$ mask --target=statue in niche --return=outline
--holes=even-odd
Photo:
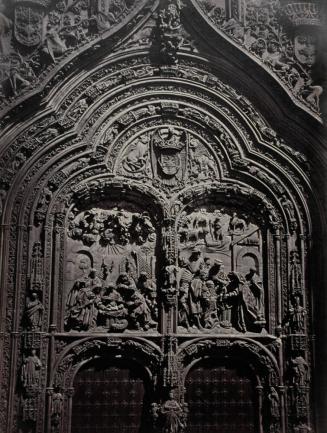
[[[168,263],[165,267],[164,276],[164,284],[163,293],[165,294],[167,303],[168,301],[174,297],[177,291],[177,287],[178,267],[174,265],[174,260],[170,259],[168,259]]]
[[[25,315],[28,329],[34,331],[39,331],[41,328],[42,323],[42,319],[44,308],[41,302],[37,293],[38,292],[32,292],[26,304]]]
[[[249,289],[252,294],[254,298],[254,302],[248,301],[247,304],[247,310],[254,318],[258,323],[262,322],[265,323],[264,314],[264,294],[263,290],[262,283],[259,278],[256,268],[250,268],[248,273],[245,276],[245,280]]]
[[[301,301],[300,296],[294,295],[292,300],[292,304],[284,321],[284,325],[289,326],[290,332],[296,334],[301,334],[305,333],[305,322],[307,313],[304,307],[301,306]]]
[[[308,382],[308,365],[305,359],[301,356],[297,356],[293,358],[292,358],[290,362],[290,369],[291,383],[295,386],[306,386]]]
[[[162,433],[180,433],[185,427],[185,414],[181,406],[177,401],[174,396],[174,391],[170,389],[168,399],[161,404],[153,403],[152,405],[152,409],[155,422],[158,424]]]
[[[299,262],[299,256],[297,251],[293,250],[290,254],[290,284],[291,294],[301,293],[302,289],[302,272],[301,265]]]
[[[54,423],[58,423],[61,415],[63,411],[64,398],[61,392],[57,389],[53,392],[53,393],[51,397],[51,416],[52,420]]]
[[[269,403],[269,409],[270,415],[273,420],[277,420],[280,416],[280,402],[278,393],[275,388],[271,386],[267,395],[268,405]]]
[[[42,364],[36,353],[36,349],[31,349],[31,354],[27,357],[25,359],[22,366],[21,373],[21,381],[23,386],[25,389],[38,387],[40,378],[40,371]]]

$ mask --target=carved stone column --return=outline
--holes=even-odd
[[[59,285],[62,283],[62,275],[59,273],[62,272],[61,255],[63,254],[64,228],[65,214],[61,212],[55,213],[53,232],[53,238],[52,243],[53,247],[52,252],[53,256],[52,279],[51,285],[52,289],[51,291],[52,295],[51,303],[52,307],[51,309],[50,326],[56,328],[58,321],[58,309],[60,313],[60,308],[54,308],[55,305],[58,305],[59,298],[58,293],[60,289]]]

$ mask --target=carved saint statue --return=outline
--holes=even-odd
[[[53,417],[57,417],[60,416],[63,410],[63,406],[64,398],[62,394],[58,391],[57,391],[52,394],[51,403],[51,414]]]
[[[31,354],[24,360],[21,371],[21,379],[22,385],[26,388],[36,387],[39,385],[40,371],[42,364],[40,360],[36,354],[36,350],[32,348]]]
[[[292,305],[289,310],[286,319],[284,323],[289,326],[291,333],[295,333],[293,334],[300,333],[305,333],[305,322],[306,312],[305,308],[300,305],[300,297],[298,296],[294,296]]]
[[[278,419],[280,415],[280,407],[279,396],[276,390],[272,385],[267,396],[267,398],[269,405],[269,410],[271,418],[274,420]]]
[[[298,356],[296,357],[291,359],[290,364],[290,371],[292,380],[292,384],[296,386],[306,386],[308,381],[308,365],[304,358],[302,356]]]
[[[42,317],[44,309],[43,305],[42,304],[39,299],[38,295],[36,292],[32,292],[31,295],[26,304],[25,314],[27,323],[28,329],[35,331],[40,330],[42,323]]]
[[[254,297],[254,303],[248,303],[247,308],[250,314],[254,314],[256,321],[261,322],[259,321],[265,322],[264,317],[264,293],[263,289],[262,284],[255,268],[250,268],[248,274],[245,275],[245,279],[250,290]]]
[[[291,293],[293,294],[301,291],[302,285],[302,274],[301,265],[299,262],[299,256],[297,252],[298,251],[291,251],[290,256],[290,279]]]
[[[168,399],[160,405],[156,404],[153,405],[153,410],[154,416],[161,428],[162,433],[181,433],[185,427],[183,410],[180,404],[175,400],[173,390],[170,390]]]

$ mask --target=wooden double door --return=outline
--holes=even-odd
[[[160,389],[156,391],[157,396],[155,397],[144,369],[141,365],[121,359],[107,360],[99,359],[88,364],[78,372],[74,384],[74,392],[72,412],[72,433],[151,433],[155,431],[152,420],[151,403],[160,393]],[[250,371],[234,362],[215,359],[199,361],[187,374],[185,385],[185,400],[188,404],[189,413],[187,418],[186,433],[258,433],[257,407],[253,383]],[[166,431],[163,433],[177,433],[174,431]]]

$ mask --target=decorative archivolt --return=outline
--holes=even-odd
[[[183,372],[183,380],[184,382],[192,367],[198,362],[208,357],[213,358],[232,358],[241,359],[253,369],[254,374],[257,378],[257,385],[268,385],[278,386],[282,380],[276,356],[281,345],[275,340],[271,341],[269,348],[258,341],[255,341],[248,338],[241,338],[235,337],[231,338],[202,338],[204,337],[186,342],[180,345],[178,349],[177,356],[178,360],[185,368]]]
[[[65,154],[76,152],[76,156],[70,163],[59,160],[61,154],[56,151],[56,158],[50,157],[48,149],[47,161],[51,160],[62,167],[59,173],[52,172],[42,195],[40,207],[44,206],[45,197],[56,190],[58,184],[72,173],[81,170],[88,171],[91,164],[97,164],[100,171],[114,170],[121,175],[128,165],[122,161],[127,150],[120,148],[128,141],[134,150],[138,142],[140,147],[145,136],[141,131],[150,127],[152,132],[145,138],[151,143],[153,132],[167,136],[168,127],[172,127],[180,132],[190,130],[186,134],[186,141],[191,142],[188,146],[190,155],[194,149],[201,152],[201,146],[207,146],[208,150],[202,152],[202,168],[208,172],[208,179],[226,176],[231,168],[245,175],[254,176],[260,185],[268,186],[277,197],[283,196],[282,201],[290,201],[273,175],[281,166],[276,158],[284,162],[282,176],[298,194],[302,194],[297,185],[301,183],[300,179],[305,179],[306,159],[301,153],[287,146],[274,132],[256,112],[249,102],[207,72],[200,74],[200,69],[194,69],[185,79],[174,75],[180,70],[172,68],[170,86],[166,77],[152,77],[139,79],[136,73],[131,74],[121,92],[116,90],[113,95],[107,88],[103,96],[97,96],[98,100],[82,112],[76,109],[77,117],[73,119],[77,125],[83,117],[78,138],[71,122],[68,128],[66,123],[61,120],[57,121],[55,116],[38,124],[39,128],[33,127],[18,137],[4,156],[3,160],[7,167],[3,177],[3,196],[18,168],[28,168],[28,163],[35,168],[34,149],[40,148],[38,155],[45,154],[44,142],[61,147]],[[210,91],[205,91],[201,83],[202,79],[212,83]],[[72,107],[66,113],[75,111],[76,106],[81,107],[75,97]],[[261,158],[261,166],[251,162],[251,153],[256,159]],[[118,156],[122,160],[120,169],[115,162]],[[155,126],[159,121],[163,130]],[[78,156],[80,149],[84,151],[83,155]],[[144,89],[144,79],[149,81]],[[107,166],[99,168],[103,161]],[[265,173],[269,165],[271,171]],[[192,94],[189,93],[192,82]],[[174,88],[174,97],[170,94]],[[64,121],[67,117],[58,117]],[[294,176],[294,169],[299,177]],[[146,71],[152,69],[148,65]],[[242,107],[240,112],[239,102]]]
[[[163,354],[160,349],[156,344],[141,338],[129,338],[109,337],[105,338],[101,337],[91,337],[80,340],[70,344],[61,352],[56,361],[51,374],[50,386],[59,386],[63,388],[72,388],[74,377],[79,368],[87,362],[98,357],[102,357],[106,351],[108,356],[123,356],[139,363],[144,366],[149,375],[149,379],[154,381],[154,376],[158,375],[157,368],[162,361]]]

